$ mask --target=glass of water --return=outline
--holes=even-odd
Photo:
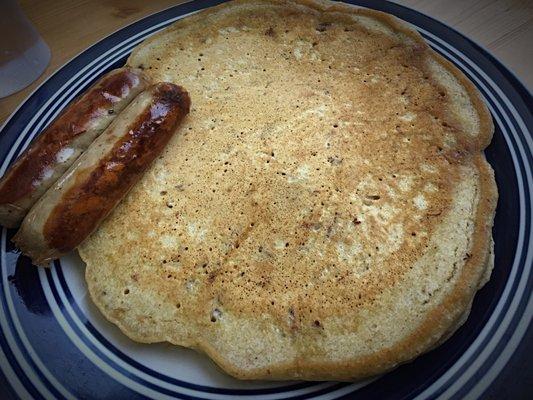
[[[0,98],[8,96],[26,87],[38,78],[46,68],[50,60],[50,50],[31,23],[25,16],[15,0],[0,0]]]

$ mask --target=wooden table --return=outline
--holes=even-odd
[[[26,89],[0,100],[0,124],[4,121],[25,98],[45,79],[67,61],[92,44],[118,29],[127,25],[147,15],[183,2],[181,0],[18,0],[24,11],[50,47],[52,54],[51,62],[41,77]],[[533,87],[533,1],[529,0],[397,0],[398,3],[411,7],[446,23],[463,33],[487,49],[515,73],[531,91]]]

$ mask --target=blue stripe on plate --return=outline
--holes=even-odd
[[[45,394],[48,392],[58,399],[63,399],[64,396],[56,386],[51,384],[50,380],[45,376],[45,372],[35,364],[39,361],[32,357],[23,342],[12,318],[13,318],[7,300],[10,293],[8,285],[4,283],[9,281],[8,270],[1,267],[0,272],[0,278],[4,289],[1,301],[4,316],[7,323],[2,325],[4,332],[3,336],[7,342],[6,331],[10,331],[14,341],[13,348],[19,349],[22,356],[21,358],[14,357],[20,368],[20,363],[27,363],[32,372],[37,376],[33,380],[33,381],[37,380],[37,385],[44,385],[45,390],[39,389],[39,392]],[[9,351],[14,355],[11,351],[13,347],[3,347],[4,351]]]
[[[116,385],[116,389],[119,389],[120,397],[129,398],[144,398],[144,396],[139,395],[135,390],[124,385],[115,380],[111,379]],[[178,398],[189,399],[195,399],[196,397],[189,396],[178,393],[170,393],[160,392],[163,394],[167,394]],[[59,295],[55,287],[51,286],[51,291],[57,303],[59,299]],[[45,273],[49,280],[51,280],[51,270],[47,269]],[[69,344],[77,349],[77,350],[82,351],[77,345],[71,343]],[[109,376],[105,370],[103,376],[109,380]],[[126,377],[130,379],[132,378],[127,371],[125,373]],[[69,325],[75,330],[75,324],[73,323]],[[144,386],[149,387],[148,384]],[[68,319],[68,316],[65,317]]]
[[[70,398],[93,398],[97,396],[95,390],[99,387],[89,385],[90,382],[100,382],[106,376],[95,371],[87,370],[86,366],[90,364],[71,344],[56,320],[52,317],[46,301],[40,299],[40,286],[36,268],[29,263],[18,265],[18,261],[26,259],[13,252],[3,254],[2,270],[0,276],[3,280],[6,274],[10,276],[10,286],[3,286],[5,296],[10,296],[23,330],[28,337],[34,351],[45,363],[51,377],[55,377],[72,391]],[[38,382],[44,390],[35,389],[32,393],[33,398],[42,398],[39,392],[48,398],[63,398],[56,393],[48,393],[50,386],[59,387],[47,378],[37,378],[36,373],[42,370],[34,366],[30,368],[20,366],[10,354],[13,347],[5,346],[5,341],[1,347],[8,353],[10,364],[17,369],[16,373],[20,380]],[[31,357],[26,347],[21,346],[19,337],[17,349],[23,355],[25,363]],[[0,305],[6,310],[3,314],[7,319],[13,315],[6,308],[5,298]],[[115,394],[119,388],[108,384]],[[25,383],[26,388],[30,389],[34,386]],[[55,357],[59,353],[62,357]]]
[[[15,358],[10,347],[7,342],[3,332],[0,332],[0,346],[6,357],[3,361],[7,361],[14,372],[24,387],[30,394],[33,398],[37,399],[41,399],[43,398],[39,393],[23,371],[18,363]],[[9,386],[2,386],[9,389],[9,394],[14,394],[13,389]],[[6,315],[5,309],[1,311]],[[2,373],[2,377],[6,378],[5,377]]]

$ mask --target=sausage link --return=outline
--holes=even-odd
[[[121,68],[112,71],[102,77],[80,97],[73,102],[37,137],[8,170],[0,181],[0,225],[12,228],[18,226],[28,211],[35,203],[88,147],[93,141],[132,100],[138,94],[149,86],[148,78],[139,70]]]
[[[29,212],[13,240],[23,253],[31,257],[35,265],[42,265],[77,247],[87,236],[91,234],[138,180],[144,171],[161,152],[176,130],[178,125],[189,111],[190,101],[188,93],[180,87],[170,83],[159,83],[141,93],[90,146],[69,169],[46,193]]]

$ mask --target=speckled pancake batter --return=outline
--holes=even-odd
[[[153,79],[181,84],[190,92],[193,109],[160,158],[95,234],[80,248],[91,296],[103,314],[132,339],[143,342],[166,341],[204,351],[229,374],[245,379],[357,379],[387,371],[443,342],[467,317],[474,294],[487,281],[493,264],[491,231],[497,195],[493,173],[483,154],[494,132],[491,118],[476,89],[456,68],[432,51],[415,31],[389,15],[332,2],[301,0],[295,2],[250,0],[227,3],[181,20],[141,44],[127,61],[130,66],[144,69]]]

